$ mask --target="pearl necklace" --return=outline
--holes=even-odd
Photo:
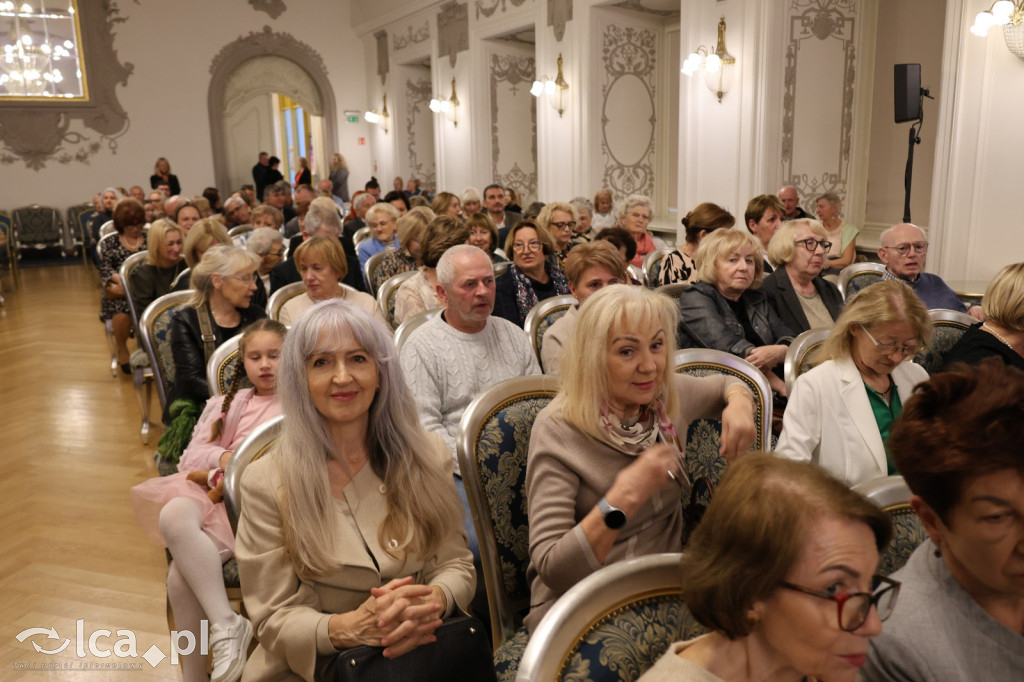
[[[1000,341],[1009,347],[1016,352],[1015,347],[1007,340],[986,323],[982,323],[982,328],[983,328],[998,339]]]

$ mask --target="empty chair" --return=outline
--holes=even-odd
[[[39,250],[64,247],[63,221],[59,211],[55,208],[35,204],[15,209],[12,214],[15,238],[13,247],[20,252],[30,249]]]

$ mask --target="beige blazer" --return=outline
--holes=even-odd
[[[330,615],[354,610],[370,596],[370,590],[396,578],[413,575],[417,584],[438,585],[445,592],[450,613],[456,604],[466,610],[475,589],[475,574],[463,527],[452,528],[436,555],[428,558],[410,556],[404,564],[385,553],[376,532],[386,515],[385,486],[368,465],[363,467],[344,490],[346,501],[335,500],[333,508],[335,560],[331,572],[315,579],[299,578],[285,544],[279,503],[280,485],[279,465],[286,460],[286,454],[276,450],[245,468],[241,484],[242,510],[235,544],[244,601],[260,643],[244,667],[243,680],[314,679],[317,669],[329,660],[324,658],[336,652],[327,634]],[[431,437],[435,460],[452,481],[452,460],[446,445],[438,438]],[[453,481],[450,494],[456,496]]]
[[[783,429],[775,453],[787,458],[814,462],[851,486],[869,480],[887,475],[888,469],[884,446],[860,373],[852,359],[847,358],[837,361],[827,361],[797,378],[783,417]],[[928,373],[919,365],[906,360],[893,370],[892,375],[901,403],[905,404],[917,384],[928,379]]]

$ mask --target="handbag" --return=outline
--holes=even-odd
[[[337,653],[326,679],[336,682],[496,682],[492,650],[482,623],[474,617],[460,616],[446,620],[434,633],[437,639],[435,643],[420,646],[395,659],[384,658],[382,647],[360,646]]]

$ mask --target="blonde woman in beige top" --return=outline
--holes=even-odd
[[[633,556],[681,550],[682,519],[680,482],[684,477],[681,454],[690,421],[703,417],[722,418],[722,455],[733,460],[748,450],[755,440],[752,394],[737,380],[721,376],[699,378],[675,374],[672,366],[678,310],[671,299],[640,287],[609,286],[592,295],[580,309],[576,329],[570,338],[561,361],[562,388],[552,403],[539,414],[532,429],[526,481],[530,523],[530,553],[531,609],[525,624],[532,630],[553,602],[581,579],[605,565]]]
[[[328,236],[315,236],[308,239],[296,248],[294,258],[297,269],[306,288],[306,292],[287,301],[282,307],[278,316],[279,321],[289,326],[295,323],[301,315],[320,301],[336,298],[342,299],[362,309],[387,326],[386,321],[374,298],[368,294],[347,288],[339,282],[347,273],[347,263],[343,248],[336,237]]]

